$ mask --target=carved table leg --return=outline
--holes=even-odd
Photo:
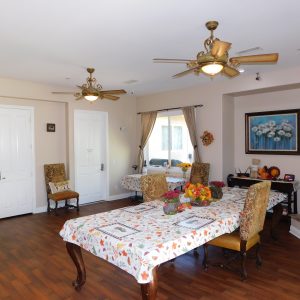
[[[155,267],[152,272],[153,276],[153,280],[149,283],[145,284],[141,284],[141,288],[142,298],[144,300],[154,300],[156,299],[157,289],[157,267]]]
[[[273,213],[271,223],[271,235],[274,240],[277,240],[279,238],[278,231],[277,227],[281,218],[283,210],[281,203],[278,203],[277,205],[273,207]]]
[[[72,282],[73,285],[78,292],[84,284],[86,280],[86,272],[83,259],[82,256],[81,249],[79,246],[72,243],[67,242],[66,245],[67,250],[76,267],[77,271],[77,276],[76,280]]]

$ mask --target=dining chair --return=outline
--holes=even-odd
[[[149,175],[145,175],[141,177],[141,189],[143,194],[143,198],[145,202],[146,202],[161,198],[165,192],[166,193],[168,190],[168,185],[166,180],[166,176],[163,174],[153,174]]]
[[[219,266],[224,267],[228,267],[229,263],[240,256],[241,260],[240,265],[241,269],[240,271],[242,280],[247,279],[246,264],[247,251],[256,245],[256,265],[261,267],[262,261],[259,250],[261,241],[260,237],[260,233],[263,229],[267,207],[269,200],[269,196],[271,184],[271,181],[260,182],[249,187],[246,197],[244,208],[240,215],[240,225],[239,230],[231,233],[222,235],[208,242],[204,246],[204,254],[203,265],[206,270],[208,266],[208,245],[214,246],[235,251],[237,251],[235,256],[230,257],[226,263]]]
[[[190,177],[190,182],[194,184],[199,183],[203,184],[204,185],[208,185],[209,177],[210,164],[208,163],[206,163],[194,162],[192,165]]]
[[[47,195],[47,212],[49,213],[52,209],[50,206],[50,200],[55,201],[55,214],[57,211],[58,202],[64,200],[65,202],[65,207],[75,207],[79,212],[79,194],[69,188],[69,182],[66,177],[65,169],[65,165],[62,163],[55,164],[44,164],[44,170],[45,180]],[[76,206],[68,203],[69,199],[77,199]]]

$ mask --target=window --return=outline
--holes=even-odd
[[[193,148],[190,139],[188,129],[186,125],[184,117],[181,110],[177,110],[158,114],[155,125],[145,150],[145,158],[147,161],[147,165],[156,165],[163,166],[166,164],[170,164],[174,167],[181,162],[193,162]]]

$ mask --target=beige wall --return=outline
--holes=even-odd
[[[245,131],[245,113],[263,111],[281,110],[290,109],[300,109],[300,89],[295,89],[293,90],[289,90],[267,93],[236,97],[234,103],[234,125],[235,130],[234,135],[235,142],[234,153],[235,151],[234,167],[244,170],[251,164],[251,158],[257,158],[261,160],[261,165],[274,166],[278,166],[281,171],[281,175],[287,174],[295,174],[297,179],[300,180],[300,157],[293,155],[261,155],[245,154],[245,145],[244,141]]]
[[[35,140],[36,184],[36,208],[37,212],[46,206],[46,194],[44,184],[43,167],[44,163],[65,162],[69,171],[70,178],[74,183],[74,157],[73,134],[73,119],[74,109],[98,110],[108,112],[108,125],[109,185],[109,193],[108,198],[117,198],[122,194],[128,192],[120,187],[120,178],[131,171],[131,165],[136,162],[136,98],[129,96],[122,96],[120,100],[116,101],[103,100],[92,104],[85,101],[75,101],[72,96],[59,96],[51,94],[51,91],[61,90],[61,87],[49,86],[31,82],[4,78],[0,78],[0,104],[22,105],[26,105],[34,107],[35,122]],[[56,133],[46,133],[46,123],[56,123]]]
[[[226,175],[234,171],[234,159],[233,154],[235,149],[234,146],[233,133],[234,107],[231,102],[234,96],[239,96],[249,94],[254,94],[271,91],[286,90],[299,87],[299,78],[300,68],[293,68],[280,71],[275,71],[262,74],[262,81],[255,80],[255,76],[247,76],[245,73],[237,78],[220,81],[215,81],[207,79],[207,84],[200,85],[195,87],[149,95],[137,98],[137,111],[149,111],[159,109],[199,104],[203,104],[203,107],[197,109],[197,115],[196,119],[199,139],[204,130],[212,132],[215,138],[215,142],[207,147],[201,145],[200,150],[203,161],[211,163],[211,169],[210,178],[215,180],[226,179]]]

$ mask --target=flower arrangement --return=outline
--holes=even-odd
[[[185,192],[184,196],[190,198],[191,200],[191,202],[195,202],[198,203],[202,205],[208,205],[210,204],[209,201],[211,198],[211,192],[210,188],[199,183],[193,184],[188,182],[185,186]]]
[[[179,202],[180,191],[176,190],[172,190],[170,191],[169,191],[163,194],[163,202],[168,203],[175,203]]]
[[[180,169],[184,172],[187,172],[188,168],[190,168],[192,165],[189,163],[185,163],[183,162],[178,164],[175,166],[182,168]]]
[[[220,187],[221,188],[225,186],[224,182],[222,181],[211,181],[209,184],[212,186]]]
[[[177,213],[178,212],[178,208],[180,205],[179,194],[180,196],[180,191],[174,190],[170,191],[169,191],[164,194],[163,195],[163,203],[164,201],[163,209],[164,213],[168,215],[172,215]]]

